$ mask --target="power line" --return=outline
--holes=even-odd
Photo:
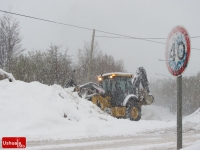
[[[190,48],[196,50],[200,50],[200,49],[196,48]]]
[[[134,39],[141,39],[149,41],[150,41],[152,40],[147,40],[150,39],[167,39],[165,38],[138,38],[124,37],[118,37],[104,36],[94,36],[97,37],[110,38],[114,38],[127,39],[129,40]],[[164,44],[167,44],[165,43],[156,41],[151,41],[153,42]],[[199,48],[190,48],[196,50],[200,50]],[[196,37],[189,37],[192,38],[198,38]],[[199,35],[199,37],[200,37],[200,36]]]
[[[50,20],[39,18],[26,15],[15,13],[2,10],[0,10],[0,12],[8,13],[11,14],[20,16],[34,19],[44,21],[58,24],[63,25],[69,26],[82,29],[89,30],[93,30],[93,29],[80,26],[73,25],[64,23],[62,23]],[[105,31],[97,30],[94,31],[99,32],[109,34],[120,36],[134,39],[142,40],[150,42],[160,43],[161,44],[165,44],[161,42],[160,42],[147,39],[142,38],[138,38],[124,35],[113,33]]]
[[[102,32],[103,33],[115,35],[120,36],[127,38],[135,39],[147,41],[152,42],[163,44],[164,44],[166,43],[156,41],[143,38],[139,38],[130,36],[128,36],[120,34],[113,33],[105,31],[95,30],[98,32]]]
[[[11,14],[20,16],[34,19],[48,22],[59,24],[73,27],[87,30],[94,30],[89,28],[73,25],[64,23],[62,23],[50,20],[44,19],[39,18],[25,15],[20,14],[11,12],[0,10],[0,12],[8,13]]]
[[[171,77],[163,74],[155,73],[157,75],[163,76],[173,79]]]
[[[152,39],[167,39],[165,38],[140,38],[129,36],[124,35],[110,32],[98,30],[94,30],[97,32],[101,32],[102,33],[114,35],[118,36],[122,36],[120,37],[116,37],[100,36],[95,36],[97,37],[112,38],[118,38],[133,39],[141,40],[151,42],[162,44],[166,44],[165,43],[157,41],[151,40]],[[39,20],[48,22],[57,24],[64,25],[77,28],[82,29],[89,30],[93,30],[93,29],[80,26],[68,24],[54,21],[40,18],[30,16],[16,13],[6,11],[2,10],[0,10],[0,12],[8,13],[11,14],[20,16],[29,18]],[[195,37],[190,37],[193,38],[199,38],[200,36],[193,36]],[[199,50],[200,50],[200,49],[194,48],[191,49]]]
[[[114,38],[127,39],[141,39],[154,42],[163,44],[167,44],[165,43],[156,41],[148,40],[149,39],[167,39],[165,38],[138,38],[124,37],[117,37],[103,36],[94,36],[97,37],[110,38]],[[192,38],[196,38],[200,37],[200,36],[197,36],[193,37],[189,37]],[[196,48],[190,48],[196,50],[200,50],[200,49]]]
[[[121,38],[124,39],[122,38],[127,39],[134,39],[130,37],[131,38],[127,37],[118,37],[104,36],[96,36],[94,37],[98,37],[102,38],[100,37],[105,38]],[[166,40],[168,38],[134,38],[137,39],[155,39]],[[192,38],[200,38],[200,36],[192,36],[194,37],[189,37]]]
[[[146,40],[151,39],[167,39],[165,38],[136,38],[122,37],[118,37],[104,36],[96,36],[94,37],[98,37],[102,38],[100,37],[107,38],[118,38],[131,39],[148,39]]]
[[[194,37],[189,37],[192,38],[200,38],[200,36],[192,36]]]

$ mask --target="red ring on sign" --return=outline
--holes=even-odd
[[[189,47],[191,47],[191,43],[189,34],[186,29],[182,26],[177,26],[175,27],[174,27],[170,33],[169,33],[166,44],[165,51],[166,64],[169,71],[172,75],[176,76],[180,76],[185,70],[188,64],[190,55],[191,51],[190,53],[191,48]],[[179,70],[174,70],[169,66],[168,59],[168,50],[169,42],[174,34],[179,32],[182,33],[184,36],[186,43],[187,49],[187,53],[186,58],[183,64]]]

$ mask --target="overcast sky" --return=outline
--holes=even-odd
[[[166,0],[112,0],[0,0],[0,9],[17,13],[64,23],[99,30],[141,38],[166,38],[174,26],[181,25],[187,29],[191,37],[194,36],[200,36],[200,0]],[[60,25],[18,16],[14,16],[20,23],[20,32],[23,37],[22,43],[27,52],[38,49],[45,50],[49,47],[51,42],[57,45],[62,45],[62,49],[64,50],[68,48],[68,52],[74,60],[76,59],[77,51],[82,48],[85,42],[91,42],[92,35],[92,31],[80,29],[72,27]],[[172,77],[168,71],[165,62],[158,61],[158,59],[165,59],[165,45],[146,41],[129,39],[114,39],[95,37],[101,50],[105,53],[113,55],[117,59],[122,59],[128,72],[136,73],[135,72],[138,66],[142,66],[146,69],[149,79],[160,77],[154,74],[156,73],[163,74]],[[195,74],[200,71],[200,50],[195,50],[192,49],[189,64],[184,74],[194,73]],[[200,49],[200,38],[192,38],[191,41],[192,48],[198,48]],[[96,36],[115,36],[113,35],[96,32]],[[167,40],[155,40],[165,43]],[[4,14],[0,12],[0,17]]]

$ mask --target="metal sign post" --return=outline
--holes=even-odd
[[[191,44],[189,34],[185,28],[181,26],[175,26],[171,31],[168,36],[166,44],[165,51],[166,64],[169,71],[173,76],[177,77],[177,150],[181,149],[182,147],[182,75],[181,75],[185,70],[188,64],[189,59],[190,55]]]
[[[181,149],[182,147],[182,76],[181,74],[178,78],[177,76],[177,150]]]

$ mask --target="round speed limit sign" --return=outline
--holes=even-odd
[[[189,60],[190,54],[191,44],[189,34],[185,28],[181,26],[177,26],[172,29],[173,30],[169,33],[166,44],[165,51],[166,64],[168,69],[171,74],[175,76],[179,76],[183,73],[187,66]]]

